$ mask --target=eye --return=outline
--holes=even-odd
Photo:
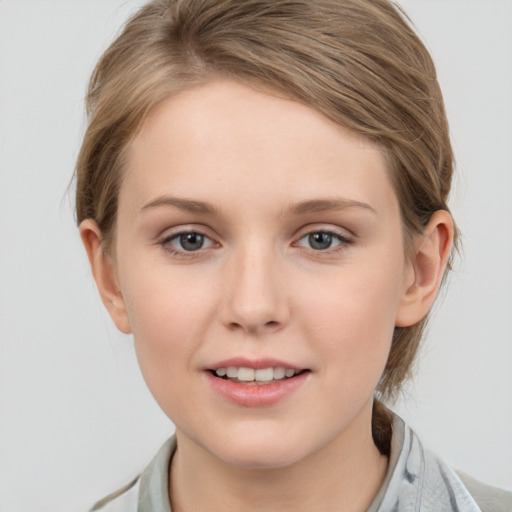
[[[316,231],[307,234],[301,238],[297,243],[298,246],[311,248],[316,251],[325,251],[341,245],[351,243],[351,240],[345,237],[340,234],[329,231]]]
[[[187,232],[183,232],[171,235],[162,241],[161,244],[165,250],[173,254],[177,254],[187,252],[195,252],[213,246],[213,241],[208,237],[201,233],[193,231],[189,231]]]
[[[198,233],[192,232],[190,233],[184,233],[177,236],[176,240],[183,249],[187,251],[195,251],[203,248],[205,241],[205,236]]]

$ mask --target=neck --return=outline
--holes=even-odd
[[[370,506],[384,479],[387,467],[387,458],[380,453],[373,442],[371,431],[371,411],[366,428],[361,430],[361,424],[352,425],[320,450],[293,464],[285,467],[260,469],[246,468],[226,463],[196,444],[181,432],[177,430],[178,448],[172,462],[169,485],[173,512],[187,512],[197,510],[232,512],[254,512],[263,510],[282,511],[300,510],[306,512],[322,510],[343,510],[349,512],[363,512]]]

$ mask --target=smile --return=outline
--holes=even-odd
[[[258,368],[227,366],[229,367],[222,367],[211,371],[214,375],[225,380],[235,382],[259,385],[264,384],[268,384],[285,379],[289,379],[302,372],[304,370],[299,370],[281,367]]]

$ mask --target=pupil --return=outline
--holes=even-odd
[[[322,250],[328,249],[332,243],[332,236],[328,233],[313,233],[309,235],[309,241],[310,245],[313,249]]]
[[[203,235],[196,233],[189,233],[180,235],[180,243],[183,248],[188,251],[192,251],[200,249],[203,245],[204,237]]]

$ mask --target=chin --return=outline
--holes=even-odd
[[[242,453],[225,453],[219,454],[225,463],[231,466],[248,470],[264,470],[281,469],[289,467],[298,462],[301,458],[297,452],[291,453],[269,449],[263,450],[259,450],[257,446],[252,449]]]
[[[272,433],[262,430],[253,436],[254,432],[246,432],[239,436],[231,435],[208,443],[205,447],[210,453],[228,465],[249,470],[279,469],[291,466],[307,456],[307,442],[303,436],[297,437],[292,434],[284,435],[276,432]]]

